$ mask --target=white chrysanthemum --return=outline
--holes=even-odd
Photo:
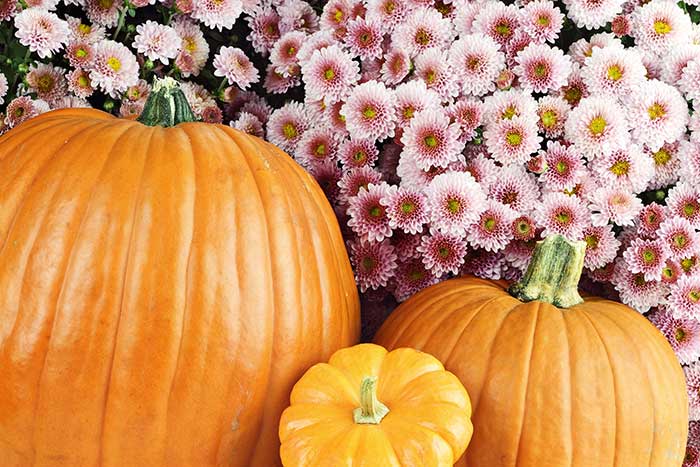
[[[108,40],[103,40],[95,45],[94,51],[95,57],[90,72],[90,79],[94,87],[98,87],[115,98],[118,93],[125,91],[128,87],[137,84],[139,77],[139,67],[135,56],[130,50],[120,43]]]
[[[624,46],[619,38],[610,33],[599,33],[594,35],[588,40],[584,39],[580,39],[573,43],[569,48],[569,55],[571,55],[572,59],[580,65],[584,64],[586,59],[591,56],[594,50],[598,48],[611,48],[624,49]]]
[[[175,58],[180,50],[181,41],[177,33],[174,28],[149,20],[136,26],[136,34],[133,44],[137,51],[153,61],[160,61],[164,64],[168,64],[170,60]]]
[[[691,44],[680,44],[664,55],[664,60],[661,60],[660,78],[665,82],[672,85],[676,85],[681,78],[684,70],[691,61],[696,61],[700,60],[700,45],[689,43]]]
[[[447,18],[444,18],[437,10],[430,8],[419,8],[410,13],[405,21],[398,25],[395,29],[391,37],[391,42],[402,47],[413,57],[426,49],[435,47],[440,48],[446,47],[453,40],[453,30],[451,21]]]
[[[488,126],[497,123],[502,120],[508,120],[519,117],[529,121],[536,121],[537,117],[537,102],[530,92],[518,89],[511,89],[507,91],[497,92],[485,98],[484,102],[485,106],[485,116],[484,120]]]
[[[557,90],[566,84],[568,77],[572,70],[571,59],[564,55],[561,49],[551,47],[545,44],[539,44],[531,43],[516,55],[515,60],[517,64],[512,71],[518,76],[522,88],[540,93]]]
[[[595,29],[604,26],[622,12],[622,7],[625,0],[563,0],[567,8],[568,16],[578,27],[582,27],[588,29]]]
[[[634,87],[640,85],[646,78],[646,69],[642,63],[641,58],[634,50],[611,47],[607,48],[594,48],[590,57],[585,60],[585,65],[581,70],[581,75],[590,93],[594,95],[611,95],[618,98],[622,98],[628,95]]]
[[[463,93],[479,96],[489,93],[496,88],[495,82],[505,65],[505,57],[499,50],[498,44],[491,38],[482,34],[473,34],[462,37],[451,45],[449,53],[449,60],[453,70],[461,83]]]
[[[581,100],[578,106],[570,112],[565,127],[565,134],[567,139],[575,144],[578,150],[590,158],[600,154],[609,154],[613,151],[624,148],[628,144],[630,137],[624,109],[614,101],[601,97],[589,97]]]
[[[180,38],[181,42],[181,54],[188,54],[192,59],[193,70],[180,70],[185,78],[191,74],[197,76],[199,72],[205,65],[209,57],[210,49],[208,44],[199,26],[194,22],[183,19],[173,22],[173,27]]]
[[[667,0],[654,0],[637,9],[633,16],[633,22],[632,33],[635,39],[635,44],[657,54],[665,53],[678,45],[689,43],[691,38],[692,30],[691,18],[675,2]]]
[[[700,59],[690,61],[682,71],[681,77],[677,84],[678,84],[678,89],[685,94],[686,99],[694,101],[700,99]]]
[[[16,30],[15,34],[21,43],[42,58],[50,57],[54,53],[61,49],[68,40],[70,32],[67,22],[59,18],[56,14],[40,9],[31,8],[24,10],[15,16],[14,23]]]
[[[259,81],[259,74],[257,69],[241,49],[232,47],[222,47],[214,58],[213,63],[215,70],[215,76],[225,77],[230,84],[234,84],[244,89]]]
[[[194,6],[192,14],[192,18],[199,20],[208,27],[220,30],[224,29],[231,29],[243,10],[243,2],[240,0],[193,0]]]

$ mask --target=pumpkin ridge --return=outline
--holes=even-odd
[[[606,360],[610,368],[613,394],[613,399],[615,410],[615,416],[614,420],[615,424],[615,440],[613,454],[613,467],[617,467],[618,438],[617,425],[617,421],[619,408],[618,399],[616,376],[610,358],[610,354],[601,334],[590,317],[586,312],[580,313],[589,323],[594,333],[597,337],[607,357]]]
[[[575,446],[574,419],[573,414],[574,406],[573,402],[574,392],[572,388],[573,370],[571,352],[571,343],[569,333],[569,327],[565,312],[560,312],[564,330],[563,335],[566,342],[565,348],[567,352],[567,363],[568,373],[567,384],[569,388],[569,399],[568,403],[570,408],[569,424],[570,430],[570,442],[572,447],[571,452],[570,467],[574,467],[576,465],[575,460]]]
[[[14,153],[19,144],[29,141],[32,141],[37,135],[41,135],[48,130],[42,126],[43,122],[35,122],[31,120],[27,122],[26,121],[27,127],[22,127],[23,131],[18,133],[8,132],[1,136],[0,137],[0,142],[3,152],[0,152],[0,163],[9,155]],[[65,131],[64,127],[73,127],[76,125],[64,120],[56,118],[60,123],[50,128],[53,130],[57,130],[55,127],[61,126],[59,131],[53,131],[53,133],[61,134]]]
[[[105,392],[100,430],[100,438],[98,454],[99,465],[104,465],[104,458],[105,431],[108,412],[108,407],[110,396],[110,391],[117,345],[121,323],[124,312],[123,308],[129,270],[130,261],[135,233],[136,217],[138,213],[143,189],[143,184],[148,157],[153,137],[153,132],[148,132],[148,142],[143,145],[143,161],[141,173],[138,179],[137,186],[138,186],[132,209],[130,232],[129,237],[129,241],[125,250],[125,257],[123,269],[123,276],[120,282],[122,289],[120,294],[119,304],[117,308],[119,312],[113,336],[113,342],[111,354],[109,361],[109,371],[107,375]],[[144,127],[134,126],[132,128],[140,131]]]

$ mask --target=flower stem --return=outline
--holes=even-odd
[[[366,376],[362,381],[360,389],[360,407],[353,410],[353,418],[355,423],[360,424],[379,424],[384,417],[389,413],[389,408],[377,399],[377,392],[376,388],[377,380],[377,376]]]

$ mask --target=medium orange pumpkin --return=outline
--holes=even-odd
[[[90,108],[53,111],[25,123],[0,138],[0,457],[2,466],[52,465],[63,466],[270,466],[279,464],[278,422],[294,383],[310,365],[327,358],[337,349],[356,343],[359,335],[359,302],[353,276],[335,217],[320,188],[290,157],[271,145],[221,124],[181,123],[194,120],[181,91],[169,81],[155,87],[140,122],[120,119]]]
[[[480,467],[680,467],[684,458],[688,418],[687,400],[683,372],[671,348],[662,335],[640,314],[622,304],[598,298],[581,299],[577,291],[585,250],[585,242],[569,242],[558,235],[539,242],[524,278],[508,292],[507,283],[466,277],[446,281],[420,292],[396,309],[377,334],[375,341],[389,349],[410,346],[435,355],[463,382],[472,399],[474,436],[459,466]]]

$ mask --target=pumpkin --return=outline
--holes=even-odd
[[[49,112],[20,125],[0,138],[0,456],[3,466],[51,465],[70,466],[279,466],[277,427],[294,383],[310,365],[329,357],[335,350],[356,343],[359,335],[359,297],[336,219],[320,188],[290,157],[268,143],[223,125],[196,123],[177,84],[169,79],[157,84],[139,121],[122,120],[94,109],[71,109]]]
[[[524,277],[509,290],[505,282],[463,277],[445,281],[420,292],[399,306],[378,331],[374,341],[389,348],[411,346],[433,354],[462,381],[472,398],[475,435],[465,455],[456,465],[472,467],[676,467],[682,464],[687,433],[688,411],[683,372],[670,346],[660,332],[642,315],[622,304],[594,297],[581,298],[577,291],[585,254],[585,242],[571,242],[560,236],[552,236],[538,243]]]
[[[382,347],[372,344],[362,344],[337,351],[327,363],[321,363],[311,367],[297,383],[291,394],[291,406],[284,411],[280,422],[281,456],[284,467],[296,467],[379,466],[384,467],[407,466],[435,467],[452,466],[464,451],[472,435],[471,406],[467,392],[456,377],[445,370],[442,364],[432,356],[414,349],[404,348],[388,352]]]

